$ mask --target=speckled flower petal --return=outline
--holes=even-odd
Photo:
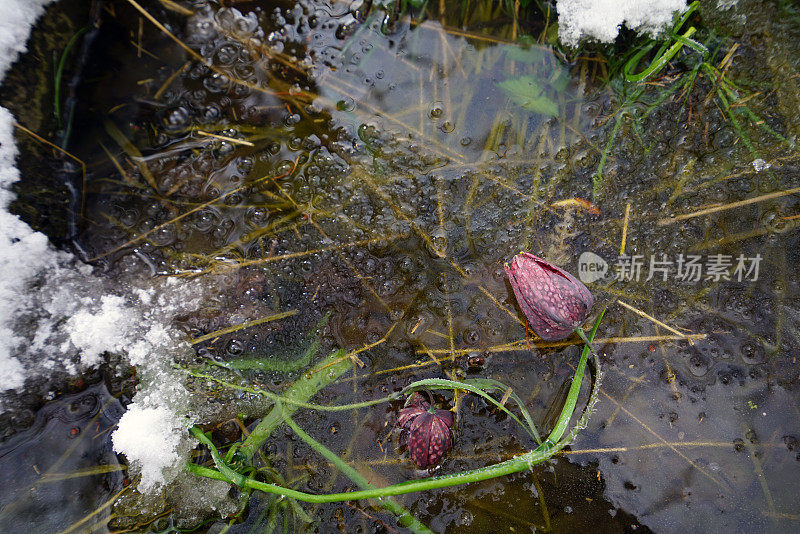
[[[406,400],[404,407],[398,413],[398,426],[404,429],[408,429],[408,425],[417,417],[425,413],[429,409],[430,404],[420,392],[416,391]]]
[[[398,413],[398,426],[407,430],[409,426],[415,419],[424,414],[427,413],[427,407],[423,407],[419,405],[413,405],[402,409]]]
[[[416,418],[410,426],[410,434],[408,442],[408,447],[411,460],[418,469],[426,469],[437,465],[449,450],[452,444],[451,435],[451,429],[453,422],[453,413],[447,410],[435,410],[435,413],[428,412]]]
[[[519,305],[535,333],[544,340],[549,341],[564,339],[587,318],[593,304],[593,297],[586,286],[567,272],[529,253],[521,253],[513,258],[511,264],[505,264],[505,270]]]

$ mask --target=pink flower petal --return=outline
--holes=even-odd
[[[544,340],[551,341],[565,338],[587,318],[593,304],[593,298],[587,287],[567,272],[529,253],[521,253],[513,258],[510,264],[504,266],[519,306],[535,333]]]

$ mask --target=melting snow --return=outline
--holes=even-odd
[[[181,459],[178,450],[181,440],[181,434],[185,432],[186,422],[166,406],[144,407],[135,403],[128,408],[123,417],[124,424],[120,423],[119,427],[113,434],[114,450],[123,451],[129,459],[133,458],[141,464],[141,479],[137,488],[143,492],[165,482],[163,472],[177,464]]]
[[[656,35],[671,23],[675,12],[686,10],[686,0],[557,0],[557,6],[559,25],[559,37],[562,42],[570,46],[576,46],[582,38],[588,38],[607,43],[613,42],[623,24],[641,33]]]
[[[28,300],[25,296],[30,274],[56,265],[61,258],[49,245],[47,238],[42,233],[35,232],[17,217],[6,211],[14,195],[8,190],[11,184],[19,180],[19,172],[14,165],[17,151],[13,135],[13,116],[4,108],[0,108],[0,279],[4,280],[0,288],[0,384],[0,390],[21,388],[24,384],[25,370],[21,362],[13,356],[20,341],[13,328],[12,321]],[[0,7],[0,79],[4,78],[6,72],[19,53],[24,51],[30,27],[42,12],[49,0],[6,0]]]
[[[51,374],[57,369],[73,373],[101,363],[104,352],[127,353],[130,363],[137,366],[141,384],[133,403],[123,417],[113,438],[115,449],[141,470],[141,488],[150,489],[167,482],[176,475],[191,446],[187,437],[189,395],[182,385],[183,377],[169,365],[177,353],[188,348],[166,325],[175,313],[196,308],[204,292],[197,283],[143,279],[124,284],[94,275],[92,267],[82,263],[70,254],[55,249],[44,234],[35,231],[7,209],[15,197],[9,187],[21,177],[14,163],[18,153],[14,137],[14,118],[8,110],[0,107],[0,281],[0,392],[23,389],[27,378]],[[0,80],[25,46],[30,28],[51,0],[3,0],[0,4]]]

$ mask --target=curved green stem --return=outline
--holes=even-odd
[[[263,395],[277,403],[283,403],[293,407],[333,412],[364,408],[399,399],[413,391],[428,387],[435,389],[467,390],[481,396],[504,412],[527,431],[537,443],[542,442],[535,427],[520,398],[512,392],[511,396],[518,405],[525,419],[525,423],[499,402],[487,394],[484,390],[509,390],[508,386],[496,381],[490,381],[479,379],[460,381],[454,381],[443,379],[423,379],[412,383],[401,390],[381,398],[355,403],[336,405],[322,405],[303,401],[307,396],[301,397],[292,393],[295,389],[290,389],[284,396],[262,389],[239,385],[220,379],[209,374],[185,369],[192,376],[210,380],[230,388],[255,394]],[[472,383],[479,384],[473,387]]]
[[[340,350],[333,353],[319,363],[307,374],[293,384],[286,392],[284,397],[276,396],[276,405],[270,412],[253,430],[238,449],[248,460],[252,458],[263,443],[280,424],[303,404],[320,390],[337,379],[345,372],[350,369],[352,362],[345,357],[345,352]],[[282,404],[280,400],[285,400],[287,405]]]
[[[591,343],[587,337],[585,332],[580,328],[576,328],[575,332],[590,349],[591,352],[594,356],[594,351],[591,346]]]
[[[509,390],[510,388],[499,382],[493,383],[488,383],[482,387],[477,387],[473,385],[471,380],[459,381],[455,381],[444,379],[425,379],[414,382],[399,392],[404,395],[416,390],[428,387],[435,389],[467,390],[482,397],[505,413],[522,427],[538,443],[542,442],[537,431],[519,396],[513,395],[528,424],[527,426],[514,414],[500,402],[496,400],[485,392],[484,389],[496,389]]]
[[[580,359],[563,408],[561,414],[546,441],[557,442],[565,432],[571,416],[575,409],[575,407],[580,390],[582,379],[589,354],[592,352],[591,345],[605,312],[604,308],[600,313],[589,335],[585,345],[582,351]]]
[[[575,410],[586,365],[591,349],[587,343],[583,350],[567,398],[554,428],[543,443],[531,451],[506,461],[486,467],[457,473],[398,483],[383,488],[363,489],[359,491],[318,495],[299,491],[274,484],[257,481],[236,472],[223,461],[212,441],[197,427],[193,427],[189,432],[208,448],[218,469],[216,470],[190,463],[187,469],[194,474],[233,483],[239,486],[282,495],[306,502],[325,503],[385,497],[481,481],[523,471],[550,458],[568,444],[577,432],[583,427],[593,406],[592,399],[596,399],[600,384],[599,366],[591,397],[574,431],[569,434],[566,439],[561,439]],[[605,312],[604,309],[599,315],[588,338],[589,342],[593,340]]]
[[[363,475],[337,455],[309,435],[290,418],[287,418],[285,422],[296,434],[349,478],[364,490],[375,489]],[[400,524],[408,528],[414,533],[433,534],[431,530],[406,509],[391,498],[387,498],[380,501],[381,506],[396,516]]]
[[[73,34],[67,43],[61,55],[56,71],[54,79],[54,113],[60,126],[62,121],[61,112],[61,85],[63,74],[68,56],[71,50],[79,38],[91,28],[87,26],[79,29],[76,33]]]
[[[515,458],[490,466],[450,475],[445,475],[394,484],[387,487],[333,494],[311,494],[273,484],[256,481],[235,473],[231,478],[226,473],[233,470],[228,467],[224,473],[217,463],[218,470],[211,469],[194,464],[188,464],[188,470],[194,474],[229,482],[245,487],[286,496],[307,502],[325,503],[386,497],[481,481],[523,471],[550,458],[568,444],[567,440],[553,444],[547,439],[543,444],[531,451]],[[214,445],[194,426],[192,435],[210,448]],[[215,462],[219,455],[214,451]]]

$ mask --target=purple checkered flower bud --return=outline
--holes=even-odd
[[[415,392],[408,399],[404,408],[398,412],[398,425],[408,432],[408,449],[411,461],[419,469],[425,469],[433,467],[439,463],[452,445],[452,427],[454,422],[453,411],[432,408],[419,392]]]
[[[523,252],[514,257],[510,265],[506,263],[504,268],[519,305],[534,332],[543,340],[554,341],[566,338],[586,320],[593,305],[593,297],[586,286],[567,272],[529,253]]]

